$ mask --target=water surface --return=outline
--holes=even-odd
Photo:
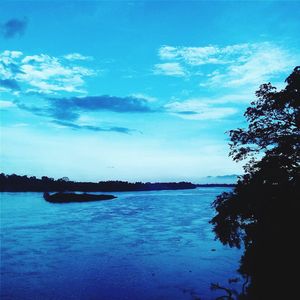
[[[210,206],[215,197],[226,188],[199,188],[194,190],[136,192],[113,193],[119,198],[109,201],[82,203],[52,204],[43,200],[41,193],[1,193],[1,299],[44,299],[61,299],[146,300],[160,300],[215,299],[220,293],[210,291],[210,282],[216,282],[228,286],[227,279],[236,276],[240,252],[222,245],[216,241],[208,223],[214,213]]]

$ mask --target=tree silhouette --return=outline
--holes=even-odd
[[[187,182],[169,182],[149,183],[151,182],[144,183],[140,182],[114,181],[99,181],[98,183],[92,182],[80,182],[72,181],[67,177],[63,177],[57,180],[53,178],[42,175],[41,179],[35,177],[21,176],[15,174],[7,175],[0,173],[0,192],[22,192],[26,191],[45,192],[56,191],[60,192],[65,191],[82,191],[86,192],[105,191],[109,192],[116,191],[137,191],[160,190],[195,189],[197,185]]]
[[[232,192],[220,194],[213,204],[217,214],[211,221],[216,237],[223,243],[232,247],[245,248],[240,263],[239,271],[247,283],[243,292],[239,295],[239,299],[267,300],[272,299],[296,299],[298,285],[295,264],[298,259],[299,254],[296,249],[299,241],[299,209],[300,193],[299,188],[300,166],[300,68],[298,65],[286,80],[287,85],[284,89],[279,91],[269,83],[261,85],[256,94],[257,98],[246,111],[244,115],[248,122],[248,128],[229,131],[231,140],[230,147],[230,156],[236,161],[247,160],[244,169],[246,174],[240,177],[237,185]]]

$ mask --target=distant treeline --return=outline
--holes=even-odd
[[[224,184],[226,183],[222,184],[213,184],[209,183],[211,184],[195,184],[196,187],[234,187],[237,185],[235,184]]]
[[[144,183],[140,182],[131,183],[126,181],[101,181],[97,183],[89,182],[80,182],[70,181],[66,176],[57,180],[44,176],[40,179],[35,177],[21,176],[15,174],[7,175],[0,173],[0,192],[25,192],[66,191],[100,192],[127,191],[136,191],[159,190],[193,189],[197,186],[189,182],[184,182],[152,183],[148,182]]]

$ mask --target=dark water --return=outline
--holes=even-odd
[[[210,282],[217,282],[228,286],[227,279],[236,275],[240,252],[223,246],[215,240],[208,222],[213,214],[210,204],[218,194],[225,190],[224,188],[200,188],[193,190],[116,193],[118,199],[110,201],[100,202],[61,204],[51,204],[44,201],[40,193],[0,193],[1,201],[1,299],[37,299],[41,300],[52,299],[92,299],[115,300],[127,299],[132,300],[173,299],[215,299],[220,293],[210,291]]]

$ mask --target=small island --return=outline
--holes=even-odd
[[[83,202],[100,201],[107,200],[111,200],[117,198],[116,196],[103,194],[98,195],[94,194],[88,194],[84,193],[80,194],[72,193],[65,193],[59,192],[61,193],[55,193],[50,195],[48,192],[44,192],[43,196],[44,198],[47,202],[56,203],[62,203]]]

